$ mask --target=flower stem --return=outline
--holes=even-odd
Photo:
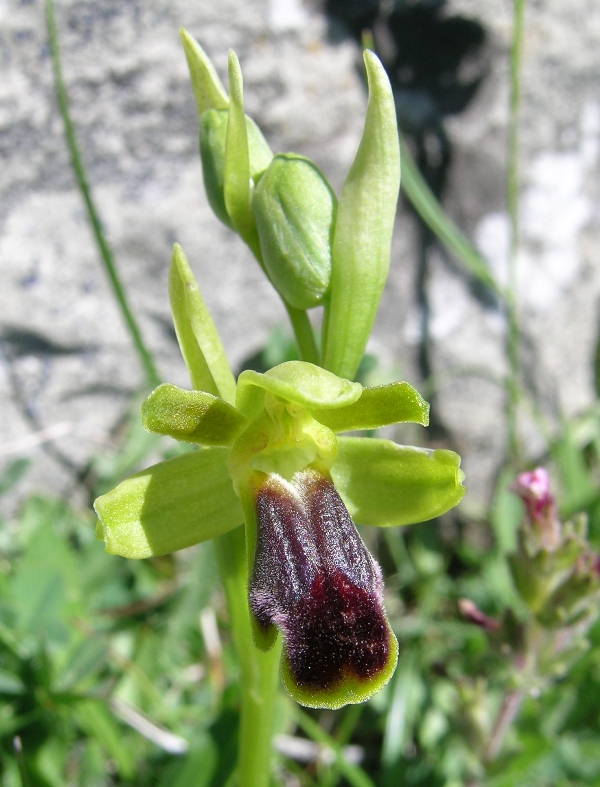
[[[69,113],[68,98],[62,77],[58,37],[54,15],[53,0],[46,0],[45,5],[47,26],[53,67],[57,99],[64,126],[66,139],[76,180],[85,204],[91,228],[115,297],[135,347],[149,388],[156,387],[160,382],[151,354],[144,342],[138,325],[129,306],[122,283],[119,277],[111,250],[105,238],[98,212],[92,198],[84,167],[78,147],[72,122]]]
[[[519,148],[519,113],[521,92],[520,75],[523,35],[523,23],[525,0],[514,0],[513,11],[513,31],[510,64],[510,92],[508,144],[507,191],[507,205],[510,235],[509,242],[509,269],[508,284],[505,295],[505,304],[507,323],[506,351],[509,368],[506,384],[507,390],[507,418],[509,459],[518,464],[520,453],[518,434],[519,376],[519,348],[520,338],[517,299],[517,256],[519,241],[518,207],[519,197],[519,170],[518,166]]]
[[[241,711],[238,774],[238,787],[267,787],[270,781],[271,744],[273,733],[275,707],[279,678],[280,640],[267,654],[260,651],[254,646],[248,609],[246,554],[244,528],[240,527],[215,539],[214,543],[219,570],[226,597],[232,635],[240,665]]]
[[[313,330],[306,311],[297,309],[284,302],[289,318],[297,341],[301,359],[319,366],[319,353],[316,344]]]

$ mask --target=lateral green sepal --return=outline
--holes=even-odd
[[[229,101],[225,90],[212,63],[204,51],[195,40],[184,28],[180,28],[179,33],[187,62],[199,116],[206,110],[211,108],[220,109],[227,109]]]
[[[436,450],[401,446],[387,440],[363,438],[340,438],[338,440],[338,454],[331,472],[332,479],[348,510],[357,524],[382,526],[401,526],[429,520],[444,513],[456,505],[464,495],[465,490],[462,484],[464,475],[460,468],[460,457],[454,452],[442,449]]]
[[[112,554],[138,559],[170,553],[222,534],[243,523],[243,513],[227,470],[228,449],[213,447],[186,454],[150,467],[125,480],[113,490],[96,499],[94,507],[99,518],[106,551]]]
[[[156,434],[167,435],[177,440],[208,446],[227,446],[232,444],[247,424],[247,419],[234,408],[221,399],[206,392],[185,390],[171,384],[161,384],[149,395],[142,406],[142,422],[145,429]]]
[[[236,383],[230,368],[217,330],[205,304],[188,261],[181,247],[178,243],[174,244],[169,274],[169,295],[175,328],[182,355],[190,374],[194,388],[218,395],[232,405],[235,399]]]
[[[256,387],[259,391],[266,391],[286,401],[309,408],[327,409],[343,407],[356,401],[360,396],[363,389],[360,384],[339,377],[315,365],[301,361],[289,361],[281,364],[262,374],[249,370],[242,372],[238,379],[236,405],[238,409],[250,418],[256,417],[262,405],[262,397],[257,396]]]
[[[395,423],[410,422],[427,426],[429,421],[429,405],[413,387],[405,382],[395,382],[390,384],[369,388],[364,388],[359,400],[343,408],[322,410],[313,409],[312,413],[313,417],[336,433],[353,430],[374,429]]]

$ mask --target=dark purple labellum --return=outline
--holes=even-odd
[[[288,668],[292,681],[305,692],[330,692],[349,680],[355,684],[370,682],[385,669],[391,673],[389,661],[396,659],[396,645],[384,612],[380,569],[365,547],[345,506],[331,481],[316,471],[309,469],[295,474],[291,483],[276,475],[271,475],[256,496],[257,545],[249,592],[251,609],[260,628],[267,630],[273,624],[282,631]]]

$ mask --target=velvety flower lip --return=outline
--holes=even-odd
[[[384,611],[381,571],[363,543],[345,506],[330,479],[313,468],[295,474],[289,482],[277,475],[269,475],[256,494],[257,544],[249,588],[250,608],[258,626],[266,632],[273,625],[281,630],[284,643],[283,679],[289,693],[302,704],[332,708],[364,700],[380,688],[391,676],[396,664],[398,648]]]

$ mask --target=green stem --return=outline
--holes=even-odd
[[[447,216],[442,207],[422,176],[411,155],[401,135],[400,137],[402,177],[401,185],[404,192],[416,211],[424,222],[447,249],[451,253],[460,261],[467,271],[497,295],[502,297],[503,293],[483,259],[465,236]]]
[[[240,665],[241,710],[238,776],[239,787],[267,787],[270,781],[271,745],[273,733],[275,708],[279,678],[280,640],[267,654],[260,651],[254,646],[248,609],[246,555],[244,528],[240,527],[214,540],[215,549],[221,578],[226,597],[232,635]]]
[[[510,64],[510,94],[508,142],[507,191],[507,205],[510,232],[508,265],[509,269],[508,285],[505,297],[505,305],[507,320],[507,329],[506,350],[509,369],[506,382],[507,392],[507,422],[509,459],[515,464],[519,462],[520,452],[518,433],[519,379],[520,375],[519,360],[520,333],[519,328],[517,294],[517,256],[519,241],[518,207],[519,199],[519,113],[521,92],[520,83],[520,74],[522,55],[523,23],[525,0],[514,0],[513,11],[513,31]]]
[[[317,347],[313,330],[306,311],[297,309],[284,302],[295,336],[299,350],[301,359],[319,366],[319,353]]]
[[[62,76],[57,29],[54,16],[53,0],[45,0],[46,19],[51,52],[57,98],[60,112],[64,125],[66,138],[77,183],[85,204],[88,216],[99,251],[116,299],[134,344],[149,387],[155,387],[160,381],[150,353],[145,344],[136,321],[129,307],[123,286],[118,275],[112,253],[103,232],[98,212],[93,201],[76,139],[73,125],[69,114],[68,99]]]

